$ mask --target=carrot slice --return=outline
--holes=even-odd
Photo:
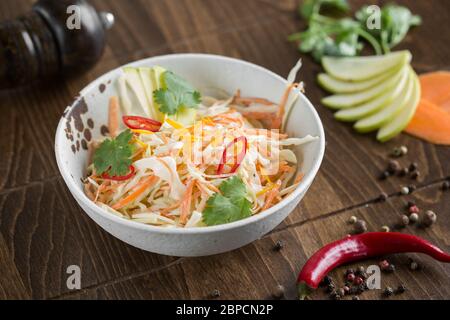
[[[150,176],[145,178],[134,187],[129,195],[122,199],[112,206],[113,209],[117,210],[124,207],[125,206],[133,201],[137,198],[144,192],[153,185],[159,180],[159,178],[155,176]]]
[[[112,137],[115,137],[117,134],[119,126],[119,112],[120,108],[119,101],[117,96],[113,96],[110,98],[109,105],[109,113],[108,126],[109,132]]]
[[[448,112],[450,112],[450,72],[446,71],[438,71],[424,74],[419,77],[422,91],[422,96],[421,98],[435,105],[444,109]]]
[[[450,113],[447,112],[442,108],[426,100],[422,99],[420,102],[415,114],[405,131],[414,136],[435,144],[450,145]]]
[[[193,188],[195,184],[195,180],[191,180],[188,185],[180,208],[180,223],[185,224],[187,221],[190,212],[192,200],[192,196]]]

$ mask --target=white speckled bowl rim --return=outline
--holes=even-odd
[[[59,144],[60,140],[64,138],[64,127],[66,120],[63,116],[58,125],[55,137],[55,152],[58,168],[64,180],[74,197],[75,197],[101,216],[109,220],[137,229],[150,231],[163,234],[187,234],[210,233],[237,228],[264,219],[277,211],[287,203],[292,201],[310,186],[319,169],[324,156],[325,148],[325,135],[322,123],[317,112],[309,100],[302,93],[299,98],[303,100],[312,113],[320,132],[318,141],[312,143],[320,143],[319,151],[314,160],[314,164],[311,171],[307,172],[301,182],[293,192],[272,207],[248,218],[226,224],[213,226],[185,228],[168,228],[144,224],[125,219],[110,213],[93,203],[75,183],[74,179],[71,178],[68,170],[65,170],[65,165],[61,159]],[[267,73],[281,81],[287,85],[287,80],[267,69],[249,62],[233,58],[218,55],[185,53],[186,54],[174,54],[152,57],[132,62],[126,65],[134,65],[150,59],[157,64],[159,59],[178,59],[189,56],[194,57],[198,57],[213,58],[224,61],[228,60],[255,68]],[[112,75],[123,67],[123,65],[101,76],[92,82],[80,91],[80,96],[66,109],[65,113],[75,106],[80,99],[95,86],[97,82],[102,81],[106,82]]]

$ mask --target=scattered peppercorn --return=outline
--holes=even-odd
[[[418,165],[416,162],[414,162],[410,164],[409,169],[410,172],[414,172],[416,169],[417,171]]]
[[[420,211],[420,210],[417,205],[413,205],[409,207],[409,212],[410,214],[415,213],[419,213]]]
[[[394,264],[390,264],[386,270],[386,272],[391,273],[395,272],[396,269]]]
[[[360,275],[360,276],[365,274],[365,268],[363,266],[359,266],[356,271],[356,275]]]
[[[320,284],[321,287],[323,287],[327,286],[332,283],[332,278],[330,276],[326,275],[322,280]]]
[[[367,231],[367,225],[365,221],[360,219],[359,221],[358,219],[354,225],[354,229],[356,233],[363,233]]]
[[[359,300],[361,299],[357,296],[352,296],[352,300]]]
[[[442,186],[442,190],[445,191],[450,190],[450,181],[447,180],[443,182]]]
[[[406,290],[406,286],[402,284],[401,284],[397,287],[396,292],[396,294],[401,294],[405,292]]]
[[[350,268],[346,270],[345,275],[346,276],[350,274],[354,274],[355,273],[354,269]]]
[[[383,171],[380,176],[380,180],[384,180],[388,178],[390,175],[391,174],[387,171]]]
[[[408,148],[405,146],[403,144],[400,148],[401,155],[406,155],[408,152]]]
[[[394,174],[400,169],[400,165],[398,161],[394,160],[390,160],[388,164],[387,170],[390,174]]]
[[[358,287],[357,285],[357,291],[359,294],[364,292],[367,288],[365,283],[361,283]]]
[[[414,271],[419,269],[419,266],[417,262],[413,261],[411,261],[410,264],[409,269],[410,267],[410,270]]]
[[[431,210],[427,210],[423,218],[423,225],[427,227],[428,227],[435,223],[437,219],[437,215],[432,211]]]
[[[284,286],[280,285],[277,285],[272,295],[275,299],[282,299],[285,295],[285,290]]]
[[[411,184],[411,185],[408,186],[409,192],[409,193],[413,193],[417,188],[416,185]]]
[[[399,176],[402,177],[406,176],[409,172],[409,169],[407,168],[403,168],[399,170],[398,173]]]
[[[212,297],[216,298],[221,296],[221,294],[219,290],[218,289],[214,289],[216,290],[213,290],[212,295],[211,293]]]
[[[417,180],[419,177],[420,176],[420,172],[419,171],[415,171],[411,174],[410,178],[411,176],[411,179]]]
[[[400,221],[400,225],[403,226],[407,226],[409,224],[410,220],[408,216],[406,215],[402,215]]]
[[[345,294],[348,294],[350,291],[350,287],[346,285],[341,289],[343,289]]]
[[[388,226],[385,225],[381,227],[382,232],[390,232],[390,230],[389,226]]]
[[[356,216],[351,216],[349,220],[349,223],[352,224],[356,223],[358,219],[357,218]]]
[[[379,262],[379,266],[382,271],[386,270],[389,266],[389,262],[387,260],[383,260]]]
[[[329,298],[330,296],[330,299],[336,300],[340,300],[341,298],[341,297],[337,291],[333,291],[332,293],[331,291]]]
[[[347,281],[349,281],[351,283],[353,283],[355,280],[355,274],[353,273],[349,273],[349,275],[348,273],[346,277]]]
[[[382,202],[383,202],[387,200],[388,196],[385,192],[383,192],[379,195],[378,200]]]
[[[364,280],[363,279],[362,277],[358,276],[356,276],[354,281],[355,285],[359,285],[358,286],[362,284]]]
[[[337,292],[342,298],[345,294],[345,292],[344,288],[339,288]]]
[[[332,283],[331,283],[327,286],[326,291],[329,293],[331,293],[336,290],[334,289],[336,288],[334,284]]]
[[[410,192],[409,188],[404,186],[404,187],[401,188],[401,194],[406,195],[408,195]]]
[[[274,249],[276,251],[280,251],[284,246],[283,242],[281,240],[277,240],[275,244]]]
[[[383,294],[387,297],[391,296],[393,293],[394,292],[392,288],[388,286],[388,287],[385,288],[383,292]]]
[[[416,223],[418,221],[419,217],[417,213],[412,213],[409,217],[410,223]]]

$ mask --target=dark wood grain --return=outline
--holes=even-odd
[[[300,56],[294,44],[286,42],[286,36],[305,25],[296,15],[297,0],[210,1],[206,0],[132,1],[118,0],[102,1],[92,1],[98,8],[114,12],[117,23],[108,35],[108,45],[101,61],[86,73],[70,78],[9,91],[0,91],[0,272],[0,298],[188,298],[192,299],[205,298],[216,288],[221,290],[223,298],[269,298],[275,286],[280,283],[286,287],[286,298],[295,298],[294,279],[300,265],[321,245],[345,235],[350,228],[345,222],[350,215],[356,214],[365,218],[374,231],[400,215],[403,198],[397,195],[402,185],[414,183],[421,188],[414,196],[421,204],[440,213],[438,223],[430,230],[410,228],[405,231],[422,235],[449,250],[450,198],[437,192],[438,185],[450,174],[450,148],[434,146],[403,134],[389,144],[380,144],[371,136],[355,135],[350,126],[334,121],[333,114],[318,103],[325,93],[316,86],[315,77],[321,68],[307,56],[302,56],[305,62],[300,77],[306,82],[307,93],[320,115],[326,129],[327,151],[320,173],[299,207],[275,230],[263,239],[240,250],[219,256],[195,259],[182,259],[151,254],[131,247],[110,236],[87,217],[74,201],[59,175],[53,149],[56,126],[63,111],[83,87],[100,75],[124,63],[150,56],[180,52],[205,52],[235,57],[256,63],[285,76]],[[414,54],[413,65],[419,73],[439,69],[449,69],[450,12],[448,3],[440,0],[427,1],[398,1],[423,17],[423,25],[412,31],[399,48],[409,48]],[[428,268],[422,273],[410,274],[406,271],[387,277],[386,281],[403,281],[414,290],[398,298],[450,298],[450,291],[431,282],[448,284],[449,269],[425,258]],[[421,173],[419,182],[396,178],[381,182],[376,178],[385,167],[391,148],[401,144],[407,145],[411,153],[401,161],[406,166],[412,161],[418,162]],[[27,11],[32,0],[9,1],[0,2],[0,18],[10,18]],[[67,267],[73,264],[82,267],[82,291],[71,293],[65,285]],[[280,238],[287,246],[281,252],[272,252],[271,247]],[[376,203],[376,199],[383,190],[391,196],[387,203]],[[379,293],[371,292],[365,297],[378,298]],[[366,1],[351,1],[355,8]],[[401,258],[393,258],[401,264]]]

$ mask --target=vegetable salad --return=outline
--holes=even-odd
[[[308,136],[301,138],[288,137],[283,131],[288,114],[302,88],[302,83],[293,83],[300,64],[293,69],[288,79],[288,86],[279,103],[275,103],[263,98],[243,97],[239,91],[229,98],[221,99],[203,96],[186,81],[172,72],[159,67],[149,68],[124,68],[124,73],[118,80],[120,97],[110,97],[109,114],[109,137],[91,143],[90,147],[92,155],[84,185],[86,195],[98,205],[112,214],[141,223],[166,227],[198,227],[224,224],[250,217],[275,205],[294,190],[302,180],[303,173],[298,170],[299,163],[295,153],[289,148],[314,141],[316,137]]]

